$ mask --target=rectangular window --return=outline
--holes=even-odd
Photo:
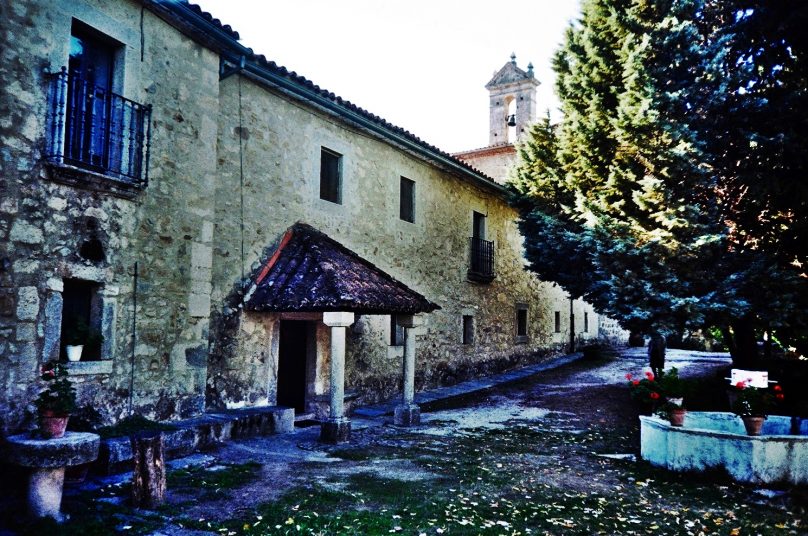
[[[474,325],[473,316],[469,315],[463,315],[462,320],[463,333],[462,334],[462,344],[467,345],[472,345],[474,342]]]
[[[472,237],[476,239],[484,240],[486,237],[486,216],[482,214],[475,211],[473,214],[473,222]]]
[[[404,327],[398,324],[396,315],[390,315],[390,346],[403,346],[405,337],[404,331]]]
[[[101,333],[101,304],[99,292],[100,285],[94,282],[75,279],[64,279],[61,331],[61,359],[67,360],[66,346],[83,346],[80,359],[84,361],[101,359],[101,347],[103,340]]]
[[[528,338],[528,308],[526,304],[517,304],[516,319],[516,332],[517,342],[526,342]]]
[[[415,223],[415,182],[402,176],[400,179],[400,219],[411,223]]]
[[[320,199],[338,204],[342,204],[342,182],[341,178],[342,164],[342,155],[325,148],[321,148],[320,192]]]
[[[555,311],[554,316],[554,330],[557,334],[561,332],[561,320],[560,313],[559,311]]]
[[[589,327],[588,312],[584,312],[584,332],[588,332],[589,331]]]

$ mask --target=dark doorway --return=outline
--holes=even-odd
[[[307,346],[309,321],[282,320],[280,324],[279,355],[277,381],[277,404],[281,406],[292,407],[300,414],[305,411],[306,372]]]

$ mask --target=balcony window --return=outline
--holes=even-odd
[[[494,259],[494,242],[485,240],[486,224],[486,216],[477,212],[473,212],[472,235],[470,239],[470,265],[468,273],[468,278],[473,281],[486,283],[491,281],[495,278]]]
[[[52,162],[78,167],[129,183],[145,183],[147,179],[150,113],[151,107],[125,98],[112,91],[114,60],[116,45],[82,26],[74,25],[71,37],[69,64],[53,80],[50,93],[47,158]]]

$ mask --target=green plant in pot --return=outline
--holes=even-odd
[[[41,379],[47,382],[47,386],[39,395],[34,403],[37,409],[37,413],[39,418],[40,432],[45,438],[58,438],[64,435],[69,416],[76,408],[76,392],[68,377],[68,371],[64,364],[54,361],[44,364],[41,370]]]
[[[62,339],[65,345],[65,352],[69,361],[79,361],[83,353],[99,353],[104,339],[99,330],[90,328],[84,318],[78,317],[69,320],[62,335]]]
[[[769,389],[754,387],[743,381],[735,383],[734,390],[735,395],[731,410],[743,420],[748,435],[760,435],[763,424],[776,401],[784,400],[782,389],[778,384],[774,388],[774,395]]]

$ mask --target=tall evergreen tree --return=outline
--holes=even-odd
[[[581,21],[570,28],[554,62],[564,121],[555,126],[546,120],[535,125],[520,150],[520,163],[512,180],[529,261],[542,278],[553,281],[634,329],[722,326],[737,362],[747,365],[755,359],[758,334],[762,329],[799,342],[806,330],[805,226],[806,210],[806,71],[804,39],[798,30],[805,9],[791,22],[776,21],[784,12],[761,0],[585,0]]]

